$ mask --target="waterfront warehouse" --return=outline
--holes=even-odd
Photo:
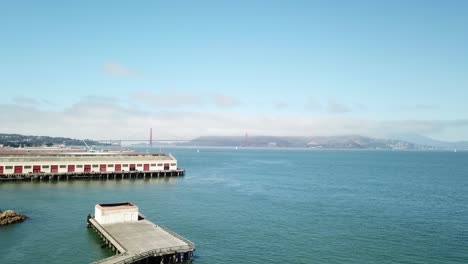
[[[178,168],[177,161],[172,155],[163,153],[142,153],[130,151],[122,152],[117,152],[82,152],[68,153],[52,152],[48,153],[38,152],[4,152],[0,154],[0,179],[16,179],[35,178],[45,176],[72,176],[76,178],[84,176],[95,175],[111,175],[115,177],[120,174],[123,179],[127,176],[147,175],[153,177],[156,172],[157,176],[175,176],[183,175],[184,171]]]

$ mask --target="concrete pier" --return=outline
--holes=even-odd
[[[45,180],[50,181],[55,180],[59,181],[60,180],[109,180],[137,179],[159,178],[185,176],[185,169],[177,169],[176,170],[160,171],[145,171],[147,172],[139,171],[111,172],[86,172],[80,173],[76,172],[70,173],[40,173],[4,174],[0,175],[0,182],[5,181],[41,181]]]
[[[170,230],[160,225],[152,223],[143,215],[138,213],[138,221],[133,221],[106,223],[100,223],[95,217],[87,216],[88,227],[93,228],[107,245],[116,253],[116,255],[105,259],[94,262],[95,263],[109,264],[126,263],[156,263],[160,264],[171,263],[178,263],[186,261],[192,261],[195,248],[193,243]]]

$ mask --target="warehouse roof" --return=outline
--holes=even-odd
[[[0,152],[0,162],[32,162],[55,161],[91,161],[89,162],[98,161],[109,161],[120,160],[124,162],[147,160],[175,160],[175,158],[164,153],[151,153],[129,152],[90,152],[68,153],[59,153],[55,152],[51,153],[19,152],[13,152],[8,151],[6,152]]]

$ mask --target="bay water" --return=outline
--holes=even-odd
[[[86,215],[93,214],[95,204],[129,201],[139,206],[141,212],[154,222],[162,224],[197,244],[194,263],[468,263],[468,152],[418,151],[353,151],[262,149],[210,149],[175,148],[162,150],[172,153],[178,160],[179,166],[186,169],[186,177],[142,180],[80,181],[0,183],[0,210],[12,209],[27,215],[30,219],[20,224],[0,227],[0,263],[89,263],[112,255],[92,230],[86,228]]]

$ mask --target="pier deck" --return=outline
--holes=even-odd
[[[148,260],[149,263],[173,263],[187,261],[191,261],[195,248],[193,243],[162,226],[153,223],[140,214],[140,221],[109,224],[100,224],[93,218],[88,218],[88,223],[117,254],[117,255],[93,263],[111,264],[124,263],[136,263]]]

